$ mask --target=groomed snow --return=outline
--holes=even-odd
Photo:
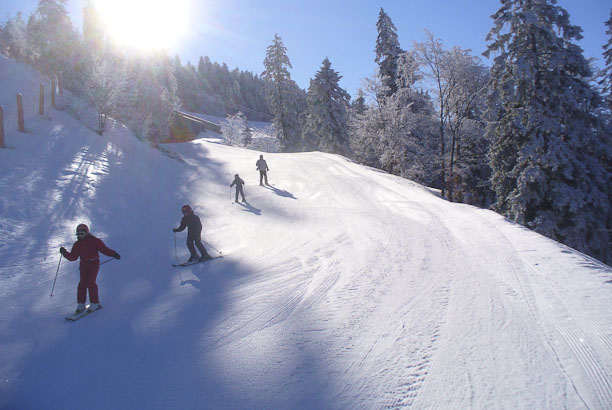
[[[271,154],[227,146],[205,139],[163,146],[171,155],[150,148],[117,123],[100,137],[64,111],[53,110],[26,123],[28,133],[9,132],[0,159],[0,409],[370,409],[411,407],[417,409],[612,409],[612,268],[508,221],[493,212],[442,200],[423,186],[354,163],[342,157],[323,153]],[[63,320],[75,307],[79,263],[61,260],[53,297],[49,298],[59,261],[59,246],[71,247],[77,223],[88,223],[92,232],[123,256],[101,266],[98,282],[103,310],[72,324]],[[175,248],[180,262],[188,258],[184,233],[173,234],[184,203],[190,203],[204,223],[203,237],[211,254],[224,253],[221,260],[175,269]],[[8,70],[15,64],[3,58],[0,62],[1,94],[7,82],[28,84],[29,70]],[[247,204],[234,204],[229,186],[236,172],[246,181]],[[261,153],[269,163],[271,187],[259,187],[255,163]]]

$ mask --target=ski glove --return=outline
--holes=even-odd
[[[67,252],[65,248],[64,247],[60,247],[60,250],[59,251],[62,256],[65,256],[63,255]]]
[[[119,254],[120,253],[115,253],[115,255],[113,257],[118,260],[121,258]]]
[[[175,228],[173,228],[173,232],[175,232],[175,233],[179,231]]]

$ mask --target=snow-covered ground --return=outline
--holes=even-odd
[[[27,122],[28,133],[9,132],[0,159],[0,409],[348,409],[411,408],[504,409],[612,409],[612,269],[566,247],[512,223],[490,211],[444,201],[415,183],[355,164],[342,157],[322,153],[266,154],[272,187],[259,187],[255,162],[261,153],[204,140],[164,146],[184,159],[180,161],[146,146],[118,123],[101,137],[63,111],[55,111]],[[78,262],[59,261],[58,248],[73,244],[76,224],[89,223],[92,232],[123,256],[101,266],[98,282],[103,310],[72,324],[63,318],[75,309]],[[186,260],[185,233],[173,234],[184,203],[190,203],[204,223],[203,237],[211,254],[223,253],[224,258],[184,268],[172,268],[177,250],[179,260]],[[229,186],[236,172],[246,181],[247,204],[234,204]],[[1,86],[30,73],[13,69],[10,79],[0,63]],[[54,296],[49,297],[58,270]]]

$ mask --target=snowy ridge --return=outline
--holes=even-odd
[[[323,153],[263,154],[269,165],[271,187],[259,187],[255,162],[261,153],[205,140],[163,146],[183,158],[183,163],[148,147],[116,123],[101,137],[64,112],[54,111],[29,123],[28,133],[8,132],[7,149],[0,151],[0,228],[0,407],[4,409],[229,409],[380,409],[415,408],[612,409],[612,268],[510,222],[494,212],[444,201],[416,183],[357,165],[342,157]],[[76,224],[87,222],[94,233],[123,257],[102,266],[98,280],[103,311],[68,325],[63,318],[75,309],[78,264],[59,259],[58,247],[72,245]],[[185,233],[173,235],[183,203],[189,203],[203,220],[203,240],[223,252],[224,259],[174,269],[176,237],[178,260],[186,261]],[[236,172],[246,181],[247,205],[232,204],[234,192],[228,188]],[[57,270],[58,276],[53,298],[48,297]]]

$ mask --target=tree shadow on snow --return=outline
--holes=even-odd
[[[45,281],[19,290],[24,300],[39,300],[30,307],[17,304],[17,296],[3,299],[4,305],[25,308],[28,314],[10,314],[3,325],[9,332],[1,341],[20,353],[12,358],[11,383],[0,405],[7,408],[44,408],[50,401],[73,408],[194,408],[196,403],[207,403],[207,408],[331,408],[332,393],[315,382],[327,376],[317,364],[328,360],[298,331],[285,339],[280,335],[274,345],[291,346],[297,336],[302,342],[288,364],[270,359],[269,366],[259,366],[233,352],[235,347],[256,339],[258,332],[267,330],[267,306],[254,306],[263,312],[261,317],[252,317],[238,309],[232,290],[246,283],[257,283],[261,273],[231,257],[183,268],[171,267],[173,237],[171,229],[181,218],[173,200],[158,201],[149,212],[134,212],[134,208],[147,209],[147,199],[161,192],[171,192],[177,184],[189,186],[184,199],[197,204],[196,190],[206,181],[189,179],[189,171],[179,182],[166,176],[175,174],[176,161],[163,159],[159,168],[143,170],[142,175],[125,174],[132,170],[122,165],[130,156],[84,128],[79,128],[83,142],[82,147],[64,143],[61,134],[42,140],[41,155],[22,172],[16,172],[7,181],[26,186],[13,202],[16,222],[28,221],[27,229],[12,238],[21,243],[20,252],[10,263],[49,257],[41,266],[17,270],[24,276],[44,273]],[[92,231],[123,256],[121,260],[102,265],[98,280],[103,311],[75,323],[66,323],[62,318],[74,308],[79,263],[58,262],[58,246],[74,243],[74,222],[90,221]],[[222,164],[209,159],[198,164],[212,180],[224,177]],[[252,389],[254,380],[264,378],[287,386],[263,394]],[[48,209],[28,210],[33,206],[28,198],[55,198]],[[60,143],[66,162],[49,160],[44,154]],[[53,300],[47,296],[57,269],[60,273]],[[297,199],[286,191],[270,187],[277,195]],[[245,203],[245,210],[260,216],[261,210]],[[91,371],[106,383],[91,383]],[[122,189],[125,179],[136,189]],[[185,169],[194,171],[196,157]],[[169,241],[151,240],[165,234]],[[207,211],[204,206],[200,215],[205,221]],[[283,381],[276,371],[288,375]],[[56,182],[52,187],[45,183],[50,179]],[[73,343],[76,339],[87,343]]]

